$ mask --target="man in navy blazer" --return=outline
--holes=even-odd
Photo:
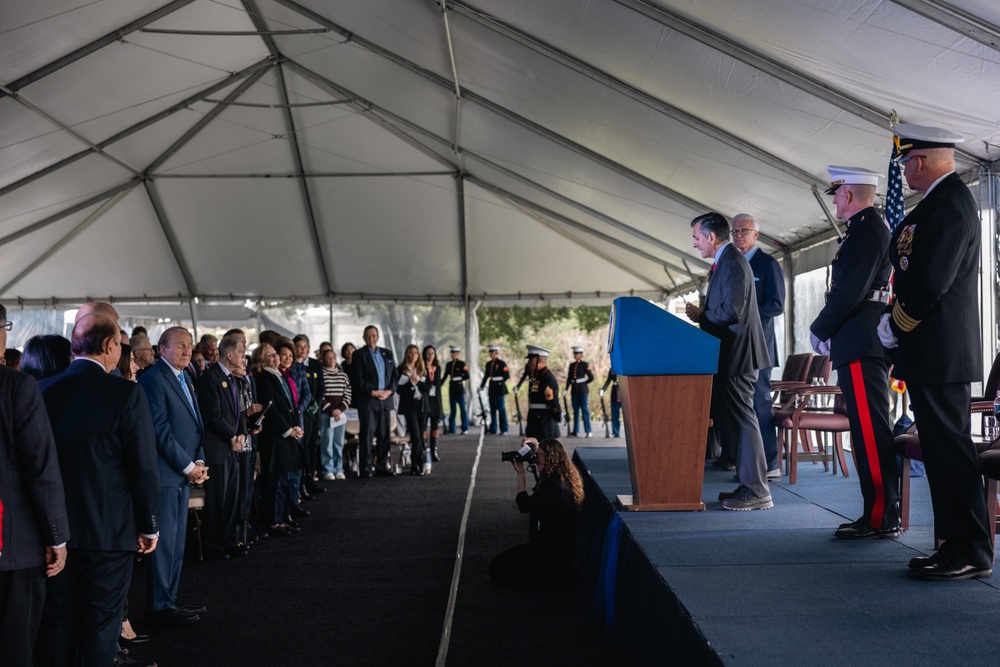
[[[392,476],[388,461],[390,445],[389,419],[396,385],[396,367],[390,350],[376,346],[380,335],[377,327],[370,325],[365,328],[363,335],[366,345],[354,353],[352,364],[352,395],[359,412],[360,439],[359,456],[361,478],[371,478],[370,466],[372,441],[376,442],[376,461],[375,474],[382,476]]]
[[[0,442],[0,600],[0,664],[20,667],[32,665],[34,646],[41,620],[46,588],[46,576],[53,577],[64,569],[70,532],[62,482],[51,426],[35,378],[0,365]],[[5,350],[8,323],[5,307],[0,303],[0,358]]]
[[[182,327],[172,327],[162,333],[158,345],[162,356],[138,381],[145,391],[154,428],[160,479],[160,545],[152,558],[147,590],[147,619],[171,625],[186,625],[198,622],[204,607],[176,605],[176,601],[184,553],[190,484],[203,482],[209,475],[201,445],[204,428],[193,386],[186,371],[194,345],[190,333]]]
[[[785,297],[785,282],[780,263],[757,246],[759,227],[753,216],[744,213],[734,216],[732,223],[732,243],[747,259],[753,273],[756,301],[769,357],[769,364],[759,370],[758,378],[754,386],[754,409],[757,416],[764,448],[768,479],[780,479],[781,475],[770,380],[772,368],[780,364],[774,328],[774,319],[783,313]]]
[[[63,479],[71,534],[65,570],[49,580],[37,661],[39,665],[112,664],[117,651],[125,600],[130,585],[135,553],[146,554],[156,549],[159,526],[159,483],[151,418],[143,393],[134,383],[111,375],[121,355],[119,328],[114,320],[102,315],[92,314],[80,318],[73,329],[71,347],[75,360],[65,371],[39,383],[53,431]]]
[[[736,444],[736,468],[740,484],[734,492],[719,494],[723,508],[729,510],[770,509],[773,505],[766,478],[766,466],[759,426],[753,407],[753,388],[759,369],[768,365],[769,358],[758,312],[752,272],[746,259],[730,242],[730,228],[727,220],[720,213],[710,212],[692,220],[693,244],[700,252],[703,258],[715,260],[701,308],[688,303],[685,310],[689,318],[720,340],[719,367],[713,386],[711,414],[721,441]]]
[[[198,403],[205,425],[202,444],[206,461],[213,471],[205,483],[206,496],[204,530],[204,547],[207,558],[214,559],[245,555],[247,548],[237,536],[238,510],[241,458],[246,445],[247,433],[245,414],[240,410],[239,382],[233,373],[241,367],[245,357],[245,345],[237,336],[225,336],[218,345],[219,361],[204,371],[198,381]]]

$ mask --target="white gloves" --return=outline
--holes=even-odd
[[[817,354],[829,356],[830,354],[830,340],[821,341],[816,335],[810,332],[810,340],[812,348]]]
[[[569,390],[564,389],[562,393],[562,396],[565,397],[567,395],[568,391]]]
[[[599,392],[599,396],[602,397],[605,395],[605,391],[604,389],[600,389]]]
[[[884,347],[889,348],[895,348],[898,344],[898,340],[892,331],[890,324],[891,313],[884,313],[881,318],[877,330],[878,336]]]

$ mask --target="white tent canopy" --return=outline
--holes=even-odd
[[[830,163],[856,165],[884,172],[891,152],[890,109],[904,121],[947,127],[964,135],[958,167],[971,183],[991,168],[1000,143],[1000,6],[993,0],[575,0],[102,0],[0,1],[0,301],[36,304],[110,297],[122,300],[244,299],[486,301],[595,299],[625,293],[657,296],[689,286],[707,267],[691,246],[689,220],[705,210],[756,215],[769,250],[790,255],[835,237],[819,191]]]

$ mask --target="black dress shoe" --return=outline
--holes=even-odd
[[[309,516],[310,512],[301,508],[300,506],[292,506],[289,512],[290,516],[294,518],[304,518]]]
[[[935,564],[942,560],[943,556],[939,550],[930,556],[924,557],[916,557],[911,559],[908,564],[909,568],[914,571],[919,570],[929,565]]]
[[[190,615],[201,615],[207,613],[206,607],[199,605],[180,605],[175,603],[173,608],[177,611]]]
[[[441,459],[436,450],[432,450],[431,457],[433,462],[440,462]]]
[[[312,495],[308,491],[305,487],[300,489],[299,496],[300,500],[310,501],[314,499]]]
[[[735,471],[736,469],[735,463],[733,461],[719,457],[713,461],[711,465],[714,468],[731,471]]]
[[[873,528],[861,519],[856,522],[840,527],[835,531],[834,536],[841,539],[855,540],[877,538],[896,538],[900,537],[901,531],[899,524],[888,528]]]
[[[287,526],[278,524],[279,525],[274,525],[267,528],[267,534],[272,537],[285,537],[289,535],[290,531]]]
[[[324,493],[326,490],[326,488],[321,486],[314,482],[309,482],[306,484],[306,488],[310,494],[316,495]]]
[[[128,650],[125,649],[116,653],[113,659],[113,667],[157,667],[157,663],[154,661],[144,660],[131,657]]]
[[[135,645],[147,643],[151,637],[147,634],[137,634],[134,637],[130,639],[120,636],[119,643],[122,647],[127,648]]]
[[[147,612],[145,616],[147,623],[158,624],[164,626],[180,627],[192,625],[200,621],[200,616],[196,614],[186,614],[176,609],[173,608],[154,612]]]
[[[937,581],[955,581],[976,578],[990,578],[993,571],[989,568],[979,568],[975,566],[963,563],[956,559],[945,558],[936,563],[925,566],[915,571],[915,575],[921,579]]]
[[[395,472],[389,469],[379,468],[375,470],[375,475],[379,477],[391,477],[395,476]]]
[[[284,525],[289,532],[294,533],[300,532],[301,528],[297,522],[290,517],[286,517]]]
[[[246,556],[249,552],[249,547],[245,544],[240,543],[240,544],[230,547],[226,548],[225,552],[232,558],[237,558]]]

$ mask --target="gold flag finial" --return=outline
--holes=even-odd
[[[890,129],[892,129],[899,124],[899,117],[897,111],[892,108],[889,118]]]

